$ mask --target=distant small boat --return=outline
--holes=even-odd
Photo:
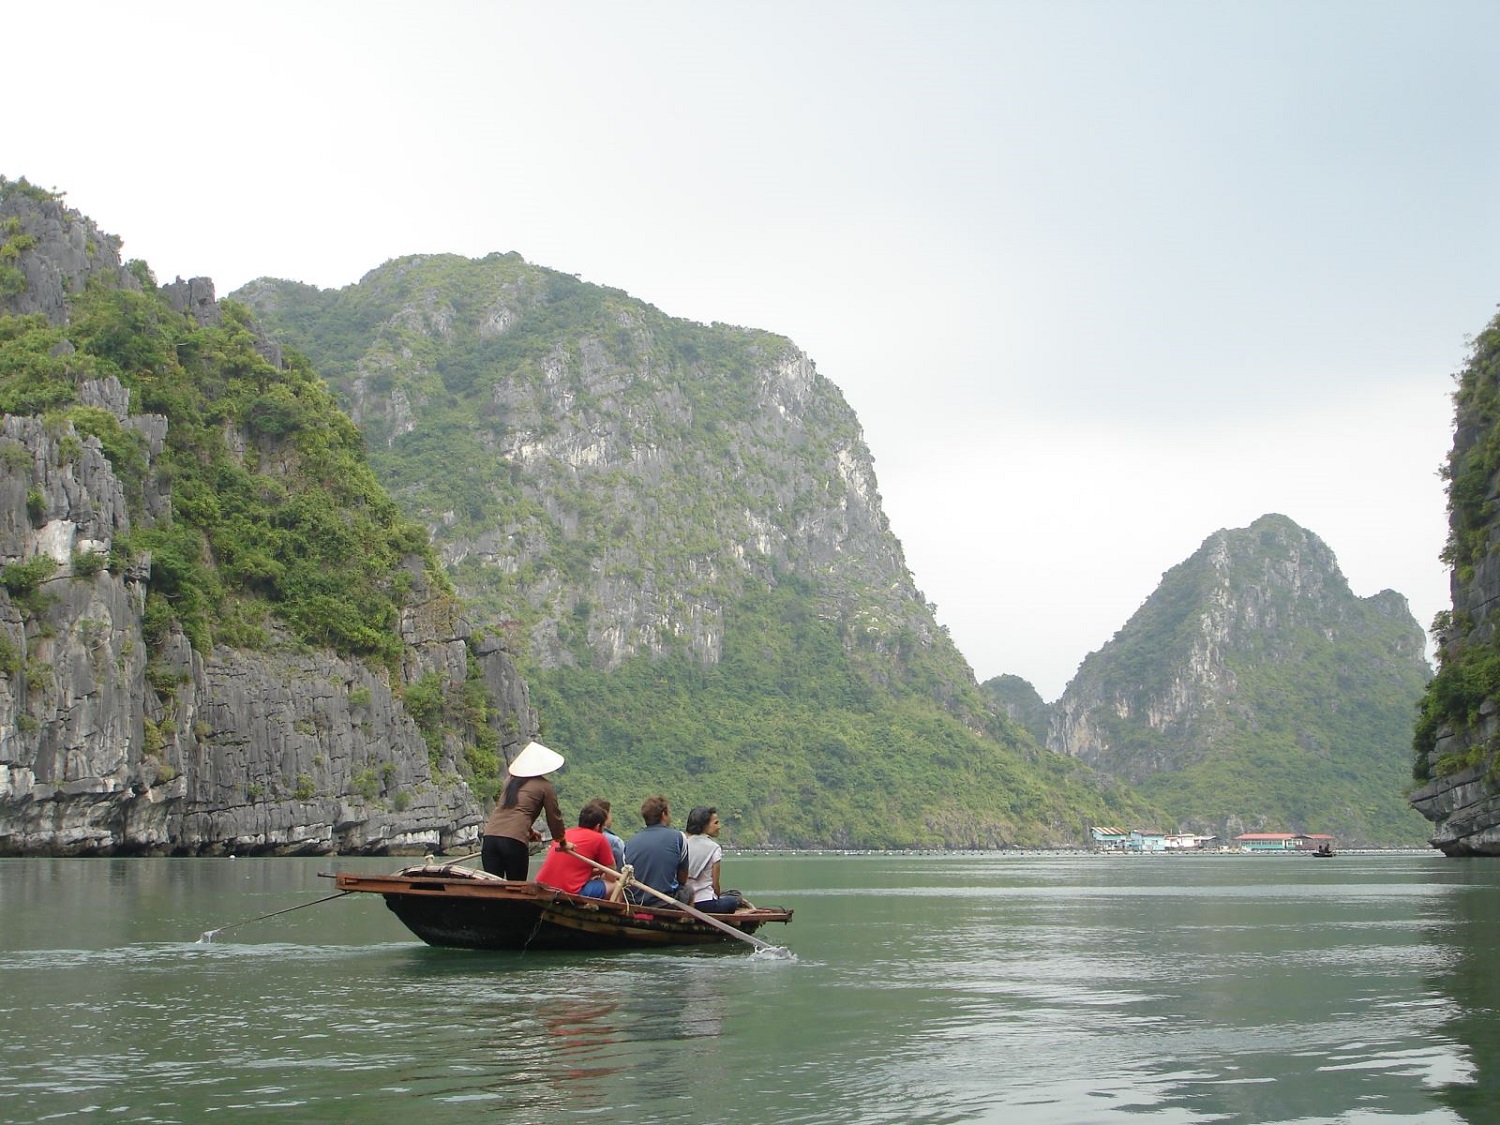
[[[1326,858],[1334,856],[1335,852],[1330,845],[1323,843],[1318,846],[1311,854],[1320,858]]]
[[[432,946],[496,950],[593,950],[715,944],[750,935],[769,922],[790,923],[792,909],[758,908],[705,916],[715,920],[712,925],[678,909],[586,898],[532,882],[509,881],[457,865],[417,865],[391,875],[365,875],[343,872],[335,875],[336,887],[346,893],[380,893],[389,909],[421,940]]]

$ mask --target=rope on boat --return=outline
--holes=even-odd
[[[475,852],[452,859],[447,860],[440,866],[454,866],[482,856],[482,852]],[[436,856],[429,853],[424,858],[424,863],[429,866],[438,866]]]
[[[522,945],[521,952],[522,957],[529,951],[529,946],[547,920],[546,910],[540,910],[535,924]],[[558,903],[560,896],[559,892],[554,891],[549,901],[552,904]]]
[[[255,922],[264,920],[342,897],[352,892],[340,891],[334,894],[302,904],[250,918],[225,926],[203,932],[198,939],[197,944],[208,944],[213,942],[219,934]]]

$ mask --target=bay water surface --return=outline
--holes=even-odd
[[[587,954],[434,950],[415,940],[375,896],[336,897],[324,871],[394,871],[402,861],[375,859],[0,859],[0,1121],[357,1122],[441,1125],[450,1122],[1100,1123],[1492,1123],[1500,1120],[1500,863],[1416,853],[1335,856],[777,855],[729,854],[724,878],[757,902],[795,907],[794,923],[760,932],[794,956],[769,958],[738,942],[721,948]]]

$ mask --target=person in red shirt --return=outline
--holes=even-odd
[[[570,851],[550,849],[535,881],[571,893],[594,898],[607,898],[609,887],[601,873],[578,857],[584,857],[607,867],[612,871],[616,870],[612,850],[601,829],[607,818],[607,811],[597,803],[591,801],[580,810],[577,827],[567,829],[565,835]]]

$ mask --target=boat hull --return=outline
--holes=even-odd
[[[408,869],[396,875],[376,876],[338,873],[335,884],[346,893],[380,893],[388,907],[414,935],[432,946],[495,950],[591,950],[706,945],[736,941],[735,937],[677,910],[585,898],[529,882],[513,882],[483,877],[464,868],[438,868],[426,871]],[[769,922],[790,922],[792,910],[758,909],[712,916],[747,936]]]

